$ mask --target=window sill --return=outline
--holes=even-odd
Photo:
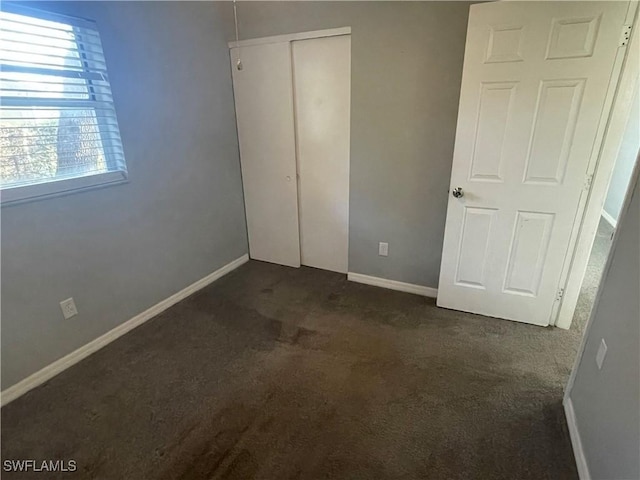
[[[66,179],[31,185],[4,188],[0,193],[0,198],[2,207],[58,196],[114,185],[125,183],[128,181],[126,172],[120,171],[115,171],[92,175]]]

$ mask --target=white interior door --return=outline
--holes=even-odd
[[[300,267],[300,254],[296,170],[296,158],[290,41],[241,47],[242,70],[236,70],[238,48],[231,48],[232,68],[243,186],[250,253],[250,258],[296,267]]]
[[[548,325],[554,303],[558,297],[560,276],[576,218],[580,197],[588,191],[586,172],[602,115],[628,2],[493,2],[471,6],[466,45],[450,192],[460,186],[463,196],[449,198],[438,297],[438,306],[541,325]]]
[[[350,36],[345,35],[296,41],[292,42],[295,105],[297,136],[298,186],[301,262],[304,265],[346,273],[348,264],[349,188],[350,130]]]

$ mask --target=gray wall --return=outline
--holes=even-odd
[[[572,401],[587,463],[592,479],[640,479],[640,301],[640,189],[636,186],[629,210],[618,226],[619,240],[614,250],[610,269],[603,280],[601,297],[588,331],[584,352],[578,367],[573,387],[569,394]],[[603,337],[608,347],[602,370],[597,369],[595,358],[598,347]]]
[[[131,181],[124,185],[4,208],[2,214],[2,385],[3,389],[70,352],[247,251],[227,42],[234,36],[231,2],[89,2],[85,3],[43,2],[34,6],[97,20],[101,32]],[[240,2],[240,37],[247,38],[344,26],[352,26],[352,128],[350,222],[350,271],[433,287],[437,287],[469,4],[461,2]],[[73,295],[81,315],[63,321],[58,301]],[[389,258],[377,256],[378,241],[390,242]]]
[[[609,214],[613,219],[617,221],[627,188],[640,143],[640,97],[638,93],[638,88],[636,87],[631,113],[626,127],[621,146],[612,175],[604,207],[605,212]]]
[[[42,7],[96,20],[101,31],[130,177],[129,184],[2,208],[2,385],[4,389],[247,252],[247,246],[230,71],[226,41],[216,10],[208,3],[151,3],[103,2],[82,4],[45,2]],[[80,313],[73,319],[63,320],[58,302],[73,295]]]
[[[461,2],[247,2],[238,2],[240,39],[347,26],[352,26],[352,76],[349,271],[437,288],[444,230],[448,190],[453,150],[469,3]],[[231,2],[215,5],[224,16],[228,40],[234,38]],[[389,257],[378,257],[378,244],[381,240],[389,243]]]

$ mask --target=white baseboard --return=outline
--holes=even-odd
[[[607,212],[603,209],[601,213],[602,218],[603,218],[615,229],[617,226],[617,221]]]
[[[249,255],[245,254],[208,275],[158,303],[67,355],[54,362],[3,391],[0,395],[0,405],[4,406],[24,394],[47,381],[130,331],[156,316],[170,307],[201,289],[250,260]]]
[[[346,275],[349,281],[390,289],[433,298],[437,298],[437,289],[429,287],[397,281],[350,272]]]
[[[583,448],[577,424],[572,402],[570,397],[565,397],[563,403],[568,427],[579,477],[582,480],[591,480],[591,478]]]

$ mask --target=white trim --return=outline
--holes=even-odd
[[[201,289],[250,260],[247,253],[240,257],[151,307],[67,355],[57,360],[40,370],[3,391],[0,395],[0,405],[3,406],[49,380],[120,337],[166,310],[170,307]]]
[[[110,185],[121,184],[127,182],[127,172],[120,170],[85,176],[52,181],[35,184],[4,188],[0,193],[2,207],[18,203],[71,193],[91,189],[104,187]]]
[[[571,398],[566,397],[563,402],[566,419],[575,458],[578,473],[580,480],[591,480],[590,474],[583,448]]]
[[[289,34],[250,39],[244,40],[228,42],[228,47],[231,48],[274,43],[280,43],[301,40],[334,36],[347,35],[351,34],[351,26],[331,29],[319,30],[307,32],[301,32]]]
[[[602,218],[605,220],[615,229],[617,225],[617,223],[616,219],[614,219],[612,215],[611,215],[603,209],[601,213]]]
[[[429,287],[376,277],[366,275],[357,273],[349,272],[346,277],[350,281],[374,286],[393,290],[405,292],[432,298],[436,298],[438,290],[435,288]]]

